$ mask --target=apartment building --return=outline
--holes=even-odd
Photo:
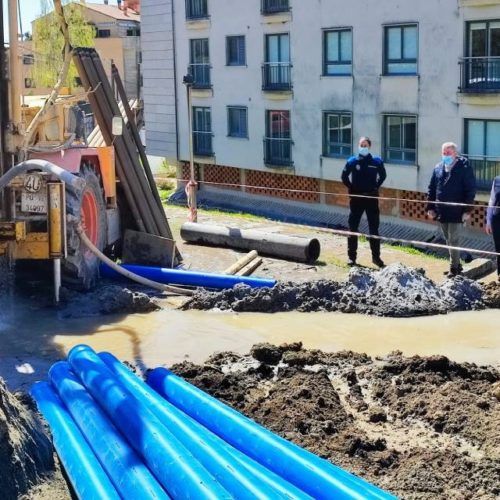
[[[452,139],[469,158],[475,171],[479,190],[478,200],[486,200],[493,176],[500,175],[500,0],[444,0],[436,1],[386,0],[382,2],[329,0],[143,0],[142,13],[142,44],[147,153],[167,157],[185,166],[189,159],[188,111],[183,76],[190,73],[194,80],[192,113],[194,154],[200,180],[230,185],[242,191],[312,203],[347,205],[347,198],[334,194],[346,192],[339,179],[347,158],[357,152],[357,137],[367,134],[373,141],[373,151],[384,158],[388,175],[382,195],[400,200],[382,202],[382,213],[425,222],[424,205],[405,200],[424,199],[432,169],[439,160],[441,143]],[[471,225],[479,229],[484,225],[483,210],[477,208]]]

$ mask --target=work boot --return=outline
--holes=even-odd
[[[448,278],[453,278],[453,277],[461,275],[463,270],[462,266],[458,266],[460,267],[451,267],[447,275]]]
[[[349,258],[347,264],[349,267],[353,267],[357,265],[356,260],[355,258]]]
[[[378,257],[373,256],[372,259],[373,264],[380,268],[384,268],[385,266],[385,264],[378,255]]]

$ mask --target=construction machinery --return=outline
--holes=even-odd
[[[91,134],[95,147],[90,146],[81,127],[89,126],[84,117],[89,114],[80,97],[56,99],[63,77],[38,113],[22,112],[20,91],[20,58],[18,52],[18,0],[9,0],[9,46],[8,81],[1,74],[0,87],[1,152],[0,167],[0,256],[7,257],[11,262],[21,260],[53,260],[56,301],[62,277],[70,283],[85,288],[92,287],[98,275],[99,261],[88,243],[101,252],[120,257],[124,233],[128,229],[146,237],[149,245],[169,249],[170,267],[179,262],[180,256],[175,246],[134,120],[134,114],[130,107],[117,70],[113,69],[114,85],[120,95],[119,104],[97,53],[92,49],[75,49],[69,45],[68,29],[60,0],[54,1],[55,13],[61,20],[61,30],[65,36],[64,65],[74,61],[97,123],[96,130]],[[5,68],[6,52],[1,50],[2,63]],[[3,20],[3,5],[0,3],[0,12]],[[8,175],[13,168],[16,175]],[[75,176],[80,182],[73,182]]]

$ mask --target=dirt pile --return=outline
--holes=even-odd
[[[186,362],[172,366],[172,370],[186,379],[284,437],[406,499],[492,499],[500,496],[500,436],[497,431],[500,418],[500,373],[494,368],[455,363],[442,356],[407,358],[396,352],[380,360],[350,352],[327,353],[315,350],[306,350],[299,344],[277,346],[261,344],[253,347],[250,355],[242,356],[232,353],[223,353],[213,356],[202,366]]]
[[[495,282],[491,282],[483,285],[484,295],[484,301],[487,307],[492,308],[500,308],[500,281]]]
[[[238,312],[278,312],[296,310],[305,312],[320,311],[336,311],[348,313],[360,313],[380,316],[405,317],[428,315],[483,308],[484,304],[482,300],[483,291],[480,285],[468,279],[460,277],[445,281],[442,285],[438,285],[425,276],[425,270],[408,268],[400,264],[393,264],[379,271],[374,271],[358,267],[352,269],[346,282],[322,281],[302,283],[279,283],[273,288],[253,289],[245,285],[239,285],[231,289],[218,292],[197,291],[184,308],[207,310],[211,309],[230,310]]]
[[[16,397],[7,390],[4,381],[0,378],[0,486],[1,498],[5,500],[17,499],[24,495],[28,498],[33,498],[30,491],[33,487],[39,489],[38,483],[57,482],[57,468],[54,458],[52,444],[42,424],[33,411]],[[56,492],[52,490],[50,498],[65,498]]]
[[[63,307],[60,314],[64,318],[73,318],[102,315],[110,314],[133,313],[144,313],[154,311],[160,308],[149,295],[140,291],[133,290],[116,285],[109,285],[105,284],[90,292],[82,293],[72,290],[64,289],[62,295]]]

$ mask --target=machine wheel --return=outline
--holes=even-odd
[[[90,240],[99,250],[103,251],[106,245],[107,228],[106,207],[103,189],[99,177],[90,163],[83,163],[79,175],[85,179],[86,186],[83,192],[78,196],[67,191],[67,213],[76,217],[80,220],[86,234]],[[98,277],[99,261],[82,243],[74,228],[69,227],[67,243],[68,248],[67,257],[63,264],[63,277],[65,282],[74,287],[88,289],[94,285]]]

